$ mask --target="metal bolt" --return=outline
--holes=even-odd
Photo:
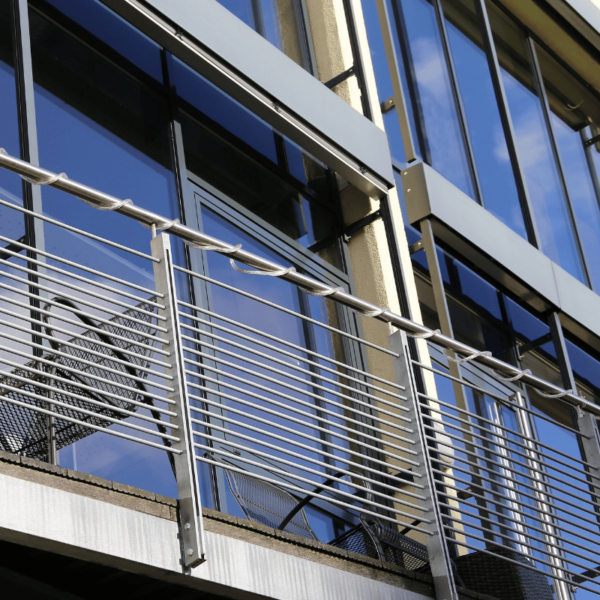
[[[186,530],[192,529],[191,528],[191,524],[189,523],[185,523],[184,528]]]
[[[407,193],[411,192],[411,189],[409,189],[408,188]]]
[[[191,556],[194,554],[194,550],[192,549],[188,549],[187,553],[190,557]]]

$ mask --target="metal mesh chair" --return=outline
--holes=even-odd
[[[232,471],[226,468],[225,472],[230,489],[245,515],[249,520],[278,529],[286,519],[297,507],[299,500],[290,493],[283,489],[267,482],[262,481],[251,475]],[[309,524],[305,511],[301,507],[282,529],[290,533],[314,540],[318,539]]]
[[[113,409],[114,407],[134,411],[138,408],[130,400],[143,401],[153,406],[152,400],[144,396],[146,389],[143,382],[134,380],[131,375],[145,379],[146,373],[137,371],[136,367],[147,367],[150,350],[142,348],[137,344],[151,345],[147,336],[155,331],[150,314],[154,308],[149,304],[143,303],[114,318],[110,322],[97,325],[88,317],[75,313],[88,326],[93,328],[70,340],[71,346],[51,341],[52,348],[69,356],[61,356],[50,353],[42,357],[54,362],[54,366],[34,360],[0,378],[0,447],[6,451],[44,461],[48,453],[48,419],[47,415],[1,400],[5,397],[45,409],[51,406],[56,415],[54,436],[57,450],[84,438],[95,431],[84,426],[60,419],[61,414],[101,428],[107,428],[111,423],[104,418],[124,419],[126,415]],[[49,390],[39,387],[39,383],[53,386],[54,398],[64,404],[93,411],[95,415],[86,415],[63,406],[53,405],[29,395],[47,396]],[[105,408],[61,393],[68,392],[102,402]],[[73,301],[55,297],[56,302],[78,310]],[[48,376],[32,373],[27,367],[48,373]],[[140,391],[126,390],[113,384],[119,383]],[[120,398],[105,396],[104,392],[115,394]],[[92,387],[94,391],[83,389],[81,384]],[[116,333],[127,341],[110,336]],[[120,350],[128,350],[136,355],[125,354]],[[25,377],[26,383],[13,376]],[[130,364],[117,363],[116,358]],[[88,375],[95,375],[102,379],[93,379]],[[52,334],[52,329],[46,326],[46,331]],[[103,356],[93,355],[90,351],[97,352]],[[99,340],[110,346],[99,345]],[[110,372],[103,368],[109,368],[117,372]],[[161,416],[154,412],[155,419]]]
[[[384,524],[377,518],[368,518],[361,514],[359,524],[329,543],[343,549],[361,554],[411,570],[418,570],[429,564],[429,560],[426,546],[414,540]]]

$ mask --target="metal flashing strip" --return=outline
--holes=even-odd
[[[579,281],[453,185],[428,165],[420,163],[402,170],[402,179],[410,223],[415,225],[425,219],[432,218],[432,224],[436,237],[449,245],[473,264],[484,271],[495,281],[521,297],[533,308],[539,312],[560,309],[562,319],[569,323],[568,328],[578,335],[582,335],[582,330],[587,330],[587,334],[582,336],[588,341],[594,336],[600,337],[600,296]]]
[[[395,185],[386,134],[214,0],[181,0],[175,3],[158,0],[101,0],[106,5],[244,106],[329,166],[362,191],[372,197],[382,197]]]

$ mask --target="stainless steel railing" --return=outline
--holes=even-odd
[[[115,276],[1,236],[13,249],[0,256],[0,313],[11,319],[0,326],[1,360],[7,370],[0,389],[24,390],[31,402],[0,395],[0,401],[49,418],[49,431],[62,421],[163,448],[173,456],[182,509],[182,528],[187,564],[196,565],[204,552],[196,471],[198,462],[224,474],[218,494],[231,494],[251,519],[277,524],[278,512],[268,502],[311,504],[330,516],[372,533],[375,545],[393,532],[425,547],[438,598],[457,598],[457,585],[478,587],[477,577],[489,579],[503,571],[498,564],[513,565],[512,581],[540,587],[539,597],[572,598],[575,589],[597,593],[600,558],[596,549],[600,530],[600,454],[596,421],[600,408],[573,393],[392,313],[288,268],[87,187],[63,178],[51,184],[93,203],[116,210],[153,228],[152,255],[135,254],[153,266],[155,287],[129,283]],[[173,264],[169,238],[162,228],[195,247],[232,257],[317,298],[326,307],[321,320],[258,294]],[[247,314],[228,313],[220,306],[191,301],[180,287],[194,281],[213,293],[217,288],[252,307],[262,306],[275,319],[284,317],[295,327],[314,330],[337,342],[328,350],[297,342]],[[356,316],[380,319],[397,328],[386,348],[335,325]],[[51,396],[69,378],[53,369],[59,358],[70,359],[84,342],[86,354],[75,358],[87,370],[85,379],[63,394],[68,401]],[[39,181],[55,175],[0,153],[0,164]],[[544,395],[549,407],[563,402],[574,415],[572,423],[527,400],[532,389]],[[427,338],[435,366],[412,358],[407,339],[411,336]],[[125,422],[149,401],[155,401],[156,414],[144,414],[144,425]],[[375,361],[388,364],[388,375],[373,375],[364,358],[366,348]],[[307,538],[315,533],[299,511],[290,523]],[[463,379],[452,378],[445,367],[447,360],[463,360]],[[125,392],[132,395],[129,407],[104,407]],[[436,380],[438,394],[417,384],[428,374]],[[115,389],[102,389],[102,400],[89,396],[108,379]],[[54,298],[76,293],[76,309]],[[131,338],[143,324],[152,322],[143,340]],[[446,391],[445,380],[463,388],[463,396]],[[89,344],[90,335],[110,331],[110,343],[100,337]],[[60,223],[0,201],[34,218]],[[22,387],[33,377],[40,377],[35,390]],[[122,355],[105,358],[117,342]],[[79,325],[81,316],[95,321],[94,327]],[[64,373],[76,373],[80,367],[65,365]],[[94,241],[128,249],[92,235]],[[122,373],[136,359],[135,372]],[[558,438],[568,440],[567,446],[557,447]],[[74,409],[71,400],[87,404]],[[13,248],[30,251],[26,257]],[[384,560],[399,560],[393,553]]]

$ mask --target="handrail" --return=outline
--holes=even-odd
[[[383,308],[361,299],[338,288],[334,288],[313,278],[242,249],[240,244],[233,246],[221,240],[200,232],[180,223],[138,206],[127,200],[122,200],[93,188],[69,179],[64,173],[57,174],[7,154],[0,148],[0,166],[40,185],[47,185],[68,193],[101,210],[112,210],[137,221],[154,231],[166,231],[182,239],[186,244],[201,249],[215,251],[229,256],[259,270],[288,281],[315,295],[331,297],[363,316],[372,317],[391,324],[411,335],[429,339],[455,353],[469,358],[507,376],[517,378],[524,383],[553,396],[600,418],[600,407],[576,394],[574,390],[566,390],[496,358],[482,353],[467,345],[393,312],[387,308]]]

